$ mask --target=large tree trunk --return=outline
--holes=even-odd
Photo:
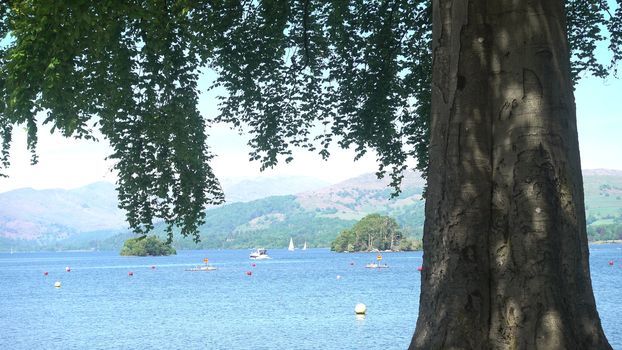
[[[410,349],[610,349],[601,327],[594,300],[589,272],[582,178],[580,164],[574,100],[569,72],[569,60],[563,0],[530,1],[526,0],[433,0],[433,83],[429,179],[424,236],[424,259],[419,316]]]

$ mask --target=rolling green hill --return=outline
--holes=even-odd
[[[126,238],[131,236],[127,231],[124,212],[118,208],[118,202],[113,183],[99,182],[71,190],[59,189],[51,189],[39,190],[26,188],[0,193],[0,251],[46,250],[83,249],[118,249]],[[328,183],[313,178],[301,176],[268,177],[223,179],[223,187],[228,203],[249,201],[259,198],[282,194],[291,194],[325,187]],[[125,238],[112,237],[119,234]]]
[[[278,247],[286,247],[291,236],[299,247],[305,240],[312,247],[327,247],[340,231],[351,226],[354,222],[371,213],[393,216],[403,228],[407,235],[419,238],[422,234],[425,202],[420,198],[424,183],[419,176],[413,174],[405,179],[401,195],[395,199],[390,199],[391,189],[387,188],[386,180],[377,180],[373,174],[367,174],[338,184],[292,196],[270,197],[246,203],[235,203],[207,211],[206,224],[201,227],[201,241],[198,245],[189,239],[175,238],[175,246],[179,248],[195,249],[200,248],[248,248],[262,246],[269,248]],[[617,238],[614,224],[622,217],[622,200],[618,200],[618,192],[622,187],[622,171],[602,170],[587,170],[584,176],[586,204],[588,219],[590,240],[607,239],[622,239],[622,231]]]
[[[266,197],[252,201],[232,203],[206,210],[206,222],[201,228],[201,242],[197,245],[193,240],[175,236],[174,246],[178,249],[219,248],[286,247],[291,236],[298,247],[306,241],[309,247],[328,247],[338,233],[369,213],[393,216],[408,236],[421,237],[424,215],[424,201],[420,198],[424,181],[414,173],[406,177],[399,198],[390,199],[391,189],[387,188],[387,180],[379,180],[371,173],[337,184],[292,195]],[[124,224],[118,217],[115,194],[111,185],[98,184],[76,191],[53,190],[49,191],[20,190],[0,194],[0,251],[17,250],[42,250],[85,249],[118,250],[132,234],[123,228]],[[589,240],[622,239],[622,171],[604,170],[587,170],[584,175]],[[269,186],[264,180],[239,184],[237,198],[251,198],[261,191],[253,188]],[[313,180],[290,180],[290,192],[305,182],[315,186]],[[36,235],[28,227],[38,227],[43,234]],[[164,235],[163,227],[156,225],[156,233]],[[245,196],[247,190],[252,192]]]
[[[610,215],[617,216],[622,214],[622,171],[608,170],[596,169],[598,170],[586,170],[584,173],[584,183],[586,207],[586,216],[603,217]]]
[[[584,171],[584,181],[586,208],[587,228],[589,239],[593,241],[598,240],[622,240],[622,171],[601,169]]]
[[[201,242],[197,245],[190,239],[175,238],[175,246],[181,248],[249,248],[261,246],[267,248],[286,247],[291,236],[298,247],[306,241],[309,247],[328,247],[340,231],[351,226],[358,220],[368,214],[375,213],[392,216],[403,228],[406,235],[421,237],[424,214],[424,201],[420,200],[424,183],[418,174],[412,173],[404,179],[401,196],[390,200],[392,190],[387,188],[388,180],[379,180],[372,174],[363,175],[332,186],[291,196],[270,197],[246,203],[235,203],[207,211],[206,224],[201,227]],[[162,228],[158,229],[163,234]]]

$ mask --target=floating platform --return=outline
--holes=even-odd
[[[374,268],[372,269],[381,268],[388,268],[390,267],[386,264],[381,264],[371,263],[364,266],[367,268]]]
[[[194,272],[199,271],[210,271],[217,270],[217,268],[212,266],[201,266],[193,268],[185,269],[185,271],[190,271]]]

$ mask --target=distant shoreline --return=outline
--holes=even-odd
[[[622,240],[600,240],[596,241],[588,242],[590,244],[622,244]]]

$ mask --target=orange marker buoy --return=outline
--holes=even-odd
[[[251,264],[252,267],[256,267],[256,264],[254,263]]]
[[[46,271],[44,272],[43,273],[44,276],[48,276],[48,272]]]
[[[608,262],[609,266],[613,266],[614,265],[614,261],[612,260],[611,260]]]
[[[417,269],[420,273],[423,269],[423,266],[418,266]]]
[[[133,272],[131,270],[129,273],[128,271],[128,276],[133,276]]]
[[[246,275],[251,276],[252,274],[252,272],[251,271],[247,271],[246,274]]]

